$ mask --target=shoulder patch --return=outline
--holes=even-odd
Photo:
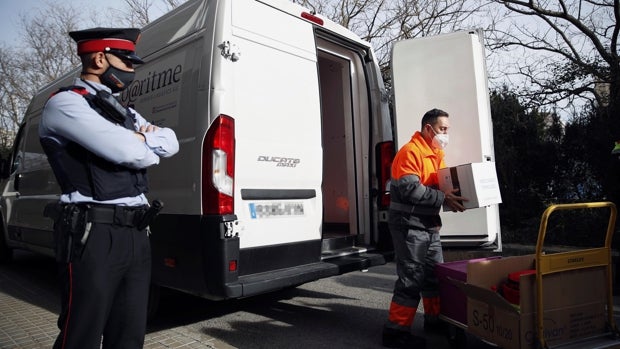
[[[66,91],[72,91],[77,93],[83,96],[90,94],[86,88],[81,86],[73,85],[72,86],[68,86],[59,88],[57,91],[53,92],[50,96],[50,98],[58,93]]]

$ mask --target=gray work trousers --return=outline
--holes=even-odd
[[[439,297],[439,286],[435,271],[436,264],[443,263],[442,247],[438,231],[418,230],[401,225],[395,225],[389,224],[395,250],[395,259],[398,278],[395,284],[392,301],[400,305],[414,308],[418,307],[421,297]]]

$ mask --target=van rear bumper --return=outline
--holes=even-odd
[[[373,266],[382,265],[386,263],[386,259],[384,255],[380,253],[362,253],[360,254],[352,255],[335,258],[324,261],[283,269],[255,274],[240,276],[236,282],[226,284],[224,288],[225,294],[222,298],[231,298],[246,297],[264,293],[279,289],[296,286],[323,278],[334,276],[358,270],[366,269]]]
[[[298,285],[323,278],[384,264],[389,257],[376,251],[360,250],[354,253],[321,260],[321,239],[241,249],[239,236],[225,237],[226,222],[236,221],[236,216],[198,216],[161,214],[152,227],[151,243],[152,255],[152,279],[153,283],[210,299],[217,300],[246,297]]]

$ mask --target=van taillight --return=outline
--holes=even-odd
[[[302,12],[301,15],[301,17],[314,23],[319,25],[323,26],[324,22],[322,19],[315,15],[307,12]]]
[[[380,209],[385,209],[389,207],[390,199],[389,183],[391,176],[391,168],[393,159],[395,155],[394,141],[380,142],[376,147],[377,161],[376,160],[377,167],[376,172],[378,176],[380,192],[378,203]]]
[[[216,214],[221,215],[233,213],[234,205],[234,184],[235,140],[234,119],[226,115],[219,115],[210,127],[205,139],[203,146],[202,181],[202,194],[203,214]]]

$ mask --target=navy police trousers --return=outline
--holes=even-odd
[[[150,283],[151,257],[149,238],[146,231],[131,227],[100,223],[93,223],[83,248],[74,253],[70,261],[59,261],[59,275],[61,286],[61,311],[58,321],[60,332],[54,345],[54,349],[78,348],[83,349],[135,349],[143,347],[146,325],[148,293]],[[64,234],[61,230],[56,234]]]

